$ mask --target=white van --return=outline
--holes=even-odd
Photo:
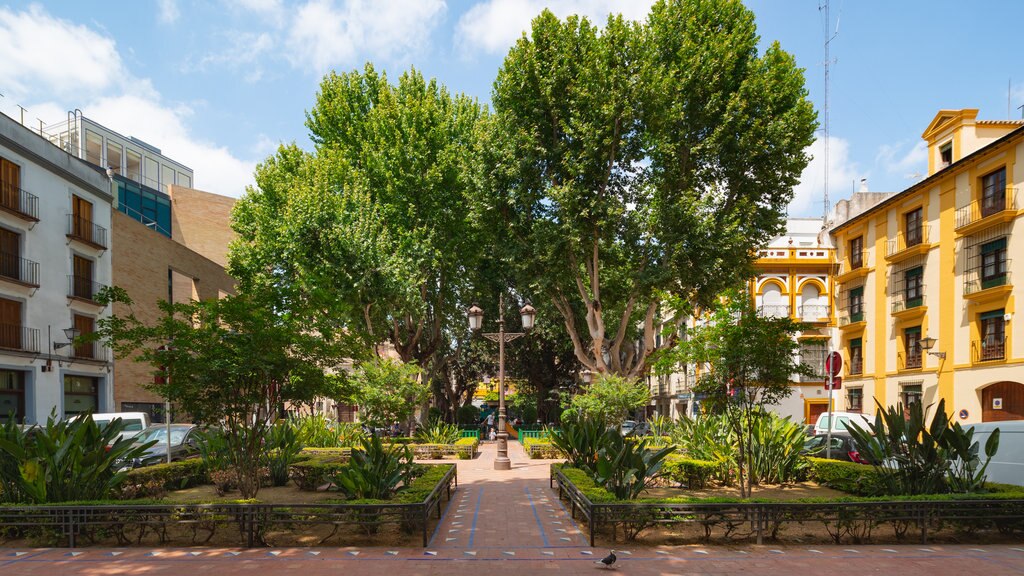
[[[855,422],[863,429],[868,430],[870,425],[873,421],[870,417],[862,413],[844,412],[832,412],[832,419],[831,432],[847,432],[849,422]],[[830,427],[829,422],[829,412],[820,414],[814,428],[814,435],[827,434]]]
[[[142,412],[124,412],[120,413],[108,413],[92,414],[93,421],[102,428],[117,418],[121,418],[125,426],[117,439],[128,438],[134,437],[147,428],[150,424],[149,414]]]

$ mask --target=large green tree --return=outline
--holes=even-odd
[[[774,43],[759,54],[753,14],[737,0],[663,0],[655,4],[646,23],[633,23],[612,15],[602,29],[575,15],[563,21],[545,10],[509,52],[494,84],[490,143],[484,150],[484,180],[488,185],[476,204],[479,221],[493,231],[492,250],[514,264],[521,284],[548,298],[564,323],[578,361],[589,370],[634,378],[645,374],[652,354],[674,344],[679,327],[693,303],[710,303],[718,293],[746,277],[756,248],[779,230],[795,184],[808,159],[804,151],[812,141],[817,120],[794,59]]]
[[[385,344],[394,348],[403,362],[416,362],[428,381],[451,340],[452,325],[463,326],[463,297],[480,251],[475,231],[465,216],[467,199],[480,171],[471,169],[477,155],[478,129],[487,112],[475,99],[449,93],[444,87],[413,70],[403,74],[395,85],[368,64],[363,71],[326,75],[306,123],[316,150],[308,154],[294,145],[284,147],[257,168],[256,183],[239,202],[234,214],[234,227],[240,236],[231,253],[231,270],[243,287],[272,285],[287,305],[308,311],[311,325],[320,330],[344,330],[361,337],[369,350],[382,351]]]

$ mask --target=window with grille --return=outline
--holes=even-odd
[[[902,383],[900,388],[901,392],[900,398],[905,408],[909,408],[910,405],[921,402],[923,396],[922,389],[922,385],[920,381],[913,383]]]
[[[904,359],[905,357],[904,367],[909,369],[914,368],[920,368],[922,365],[922,350],[920,345],[921,333],[921,327],[918,326],[904,329]]]
[[[852,412],[862,412],[863,408],[863,388],[849,388],[847,391],[847,411]]]
[[[850,374],[858,375],[863,373],[863,353],[862,338],[857,338],[855,339],[851,339],[848,346],[849,368]]]
[[[1006,172],[1005,167],[988,174],[982,177],[981,217],[986,217],[1006,209]]]
[[[862,268],[863,264],[863,236],[852,239],[849,243],[850,251],[850,264],[852,269]]]
[[[923,237],[923,229],[922,208],[918,208],[909,212],[904,215],[905,221],[905,228],[906,246],[909,247],[921,244]]]
[[[982,283],[982,289],[1005,284],[1005,280],[1007,268],[1007,263],[1006,238],[1002,238],[982,245],[981,250],[982,269],[981,273]]]
[[[979,318],[981,340],[979,344],[979,360],[983,361],[1003,359],[1005,354],[1005,326],[1004,309],[982,313]]]

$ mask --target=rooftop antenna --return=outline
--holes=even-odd
[[[830,67],[832,62],[830,58],[830,43],[838,36],[839,26],[839,20],[837,19],[835,30],[831,32],[830,7],[830,0],[824,0],[823,4],[819,5],[819,11],[823,11],[825,23],[824,30],[825,34],[824,51],[825,55],[824,66],[824,91],[823,112],[824,120],[823,124],[824,132],[824,188],[823,211],[823,223],[827,221],[830,206],[829,195],[829,150],[830,146],[829,137],[829,130],[830,126],[829,115]]]

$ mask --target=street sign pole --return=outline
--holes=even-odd
[[[828,394],[828,423],[826,439],[826,458],[831,460],[831,443],[833,423],[833,376],[830,369],[828,372],[827,378]]]
[[[826,458],[831,460],[831,443],[833,424],[833,390],[835,387],[835,377],[838,375],[842,365],[841,355],[836,351],[832,351],[827,356],[825,364],[826,374],[826,379],[825,383],[828,390],[828,422],[826,437]]]

